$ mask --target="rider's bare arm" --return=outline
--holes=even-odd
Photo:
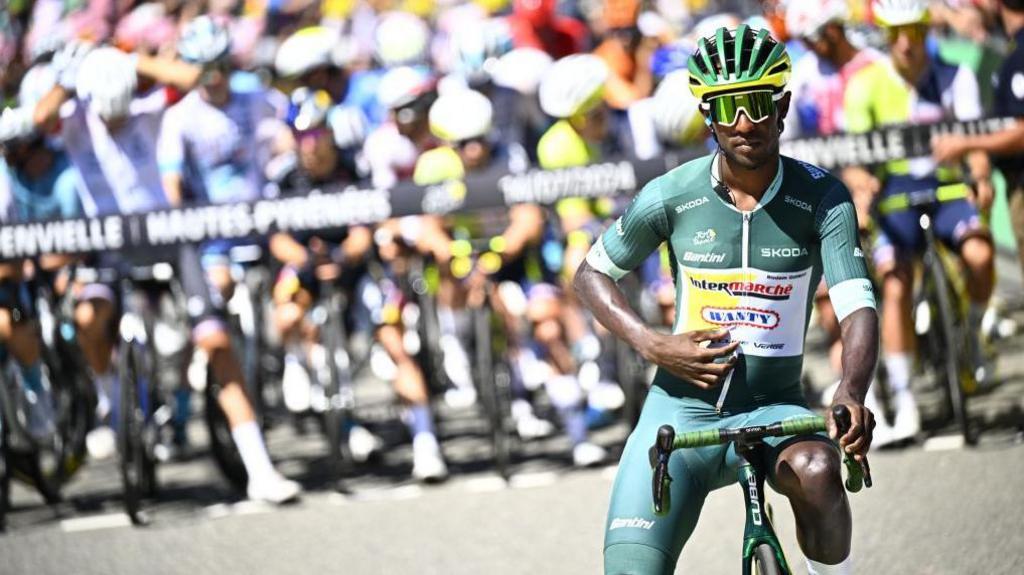
[[[723,347],[707,348],[700,345],[703,341],[714,341],[726,338],[729,332],[725,330],[694,331],[680,334],[663,334],[647,326],[637,315],[611,277],[597,270],[586,261],[578,269],[573,283],[578,298],[604,327],[625,341],[640,353],[642,357],[701,388],[709,388],[717,386],[734,366],[736,358],[733,354],[740,342],[733,342]],[[728,362],[716,363],[716,359],[729,357]]]
[[[840,324],[843,347],[841,383],[833,399],[833,405],[847,405],[851,414],[851,427],[842,437],[838,437],[830,415],[830,435],[839,440],[841,448],[862,457],[866,454],[871,440],[871,429],[874,424],[873,416],[863,403],[873,378],[878,356],[878,344],[879,340],[878,317],[875,308],[863,307],[844,318]]]
[[[509,261],[518,257],[526,247],[539,243],[543,235],[544,227],[544,217],[542,209],[538,205],[521,204],[511,207],[509,224],[502,234],[505,241],[504,255]]]

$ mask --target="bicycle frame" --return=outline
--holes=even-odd
[[[750,575],[751,573],[755,549],[762,544],[770,545],[784,574],[789,574],[790,570],[780,543],[772,525],[771,514],[765,503],[764,488],[766,472],[757,461],[756,455],[762,446],[759,442],[749,443],[740,441],[735,443],[735,450],[744,460],[738,471],[738,483],[743,492],[746,512],[746,517],[743,540],[742,556],[743,574]]]

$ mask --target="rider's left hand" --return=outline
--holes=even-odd
[[[862,461],[865,457],[871,444],[873,430],[875,426],[875,421],[872,412],[861,403],[853,399],[835,398],[828,411],[827,418],[827,428],[829,436],[834,440],[838,441],[841,451],[845,454],[852,454],[857,461]],[[832,408],[838,405],[846,406],[850,414],[850,427],[844,435],[839,436],[838,429],[832,413]]]

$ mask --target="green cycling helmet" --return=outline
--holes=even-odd
[[[713,35],[698,40],[697,48],[687,65],[690,75],[690,89],[694,96],[704,103],[716,96],[732,93],[747,92],[758,89],[768,89],[777,95],[781,94],[787,83],[792,69],[791,60],[784,46],[776,41],[765,28],[756,30],[746,25],[741,25],[736,29],[719,28]]]

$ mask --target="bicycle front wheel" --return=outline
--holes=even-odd
[[[769,544],[763,543],[755,548],[753,557],[754,575],[788,575],[788,571],[784,570],[778,560],[773,548]]]
[[[118,445],[120,453],[120,468],[124,493],[125,509],[134,525],[144,525],[147,521],[142,512],[142,501],[146,495],[151,494],[155,491],[155,481],[154,462],[147,451],[145,437],[145,428],[148,415],[148,407],[146,399],[140,391],[144,389],[146,373],[143,363],[142,351],[137,344],[122,342],[122,350],[120,354],[120,402],[118,406]]]
[[[510,374],[505,370],[500,369],[494,357],[494,343],[491,323],[492,317],[490,309],[476,308],[473,312],[477,381],[480,388],[480,397],[488,419],[496,468],[503,478],[508,479],[511,475],[511,444],[510,431],[507,424],[508,404],[505,398],[510,382]]]
[[[942,331],[942,342],[946,350],[942,360],[945,371],[945,378],[948,398],[952,416],[966,443],[971,446],[977,442],[977,438],[968,415],[966,396],[961,385],[961,378],[965,375],[963,351],[966,347],[961,336],[965,327],[958,319],[954,309],[953,294],[941,263],[937,257],[932,257],[928,266],[936,296]]]

